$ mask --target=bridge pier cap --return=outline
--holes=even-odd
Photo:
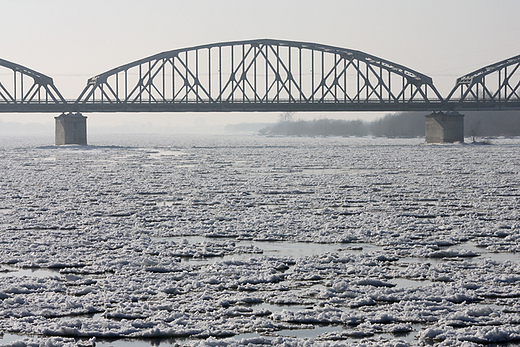
[[[87,128],[86,121],[87,117],[84,116],[80,113],[62,113],[61,115],[55,118],[55,145],[59,146],[64,145],[74,144],[79,145],[87,145]]]
[[[435,112],[426,116],[425,131],[425,139],[426,143],[443,143],[464,142],[464,115],[461,114],[455,111],[449,112]]]

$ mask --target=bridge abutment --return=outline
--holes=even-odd
[[[464,142],[464,115],[457,112],[435,112],[426,116],[425,131],[425,137],[426,143],[443,143]]]
[[[55,118],[55,145],[65,145],[70,144],[87,145],[87,130],[86,121],[87,117],[84,116],[80,113],[67,113],[69,114],[62,113],[61,115]]]

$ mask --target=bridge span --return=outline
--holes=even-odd
[[[293,111],[297,112],[370,111],[409,111],[442,112],[472,110],[520,110],[520,55],[490,65],[458,78],[454,87],[447,97],[443,98],[436,88],[431,77],[404,66],[360,51],[314,43],[264,39],[208,44],[163,52],[120,66],[90,78],[80,95],[75,100],[66,100],[55,86],[51,77],[15,63],[0,59],[0,113],[71,113],[136,112],[274,112]]]
[[[402,65],[356,50],[313,43],[264,39],[209,44],[159,53],[109,70],[89,79],[86,87],[75,100],[66,100],[55,86],[51,77],[14,63],[0,59],[0,67],[12,73],[3,73],[0,82],[0,112],[8,113],[73,112],[225,112],[240,111],[263,112],[294,111],[434,111],[508,109],[520,109],[520,55],[485,67],[457,79],[455,86],[446,99],[441,96],[430,77]]]
[[[102,110],[118,110],[122,108],[129,112],[154,111],[163,112],[210,111],[215,112],[246,111],[362,111],[438,107],[443,100],[430,77],[403,66],[359,51],[310,43],[272,40],[252,40],[212,44],[164,52],[118,67],[89,79],[88,84],[76,101],[78,108],[92,108]]]

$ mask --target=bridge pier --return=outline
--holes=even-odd
[[[426,116],[425,131],[425,137],[426,143],[443,143],[464,142],[464,115],[457,112],[435,112]]]
[[[67,113],[69,114],[62,113],[61,115],[55,118],[55,145],[65,145],[70,144],[87,145],[87,130],[86,121],[87,117],[84,116],[80,113]]]

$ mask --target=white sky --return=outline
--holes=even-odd
[[[489,64],[520,54],[520,0],[240,0],[0,0],[0,58],[18,63],[53,77],[56,85],[67,99],[75,99],[84,87],[88,78],[115,67],[159,52],[202,44],[226,41],[267,38],[312,42],[359,50],[403,65],[432,77],[437,88],[443,96],[447,95],[453,86],[457,77]],[[276,121],[278,114],[218,114],[88,115],[90,126],[116,125],[125,121],[188,126],[203,123],[208,124],[271,121]],[[0,120],[24,122],[32,121],[51,122],[55,115],[0,115]],[[363,114],[299,114],[297,118],[333,117],[368,118],[375,115]]]

